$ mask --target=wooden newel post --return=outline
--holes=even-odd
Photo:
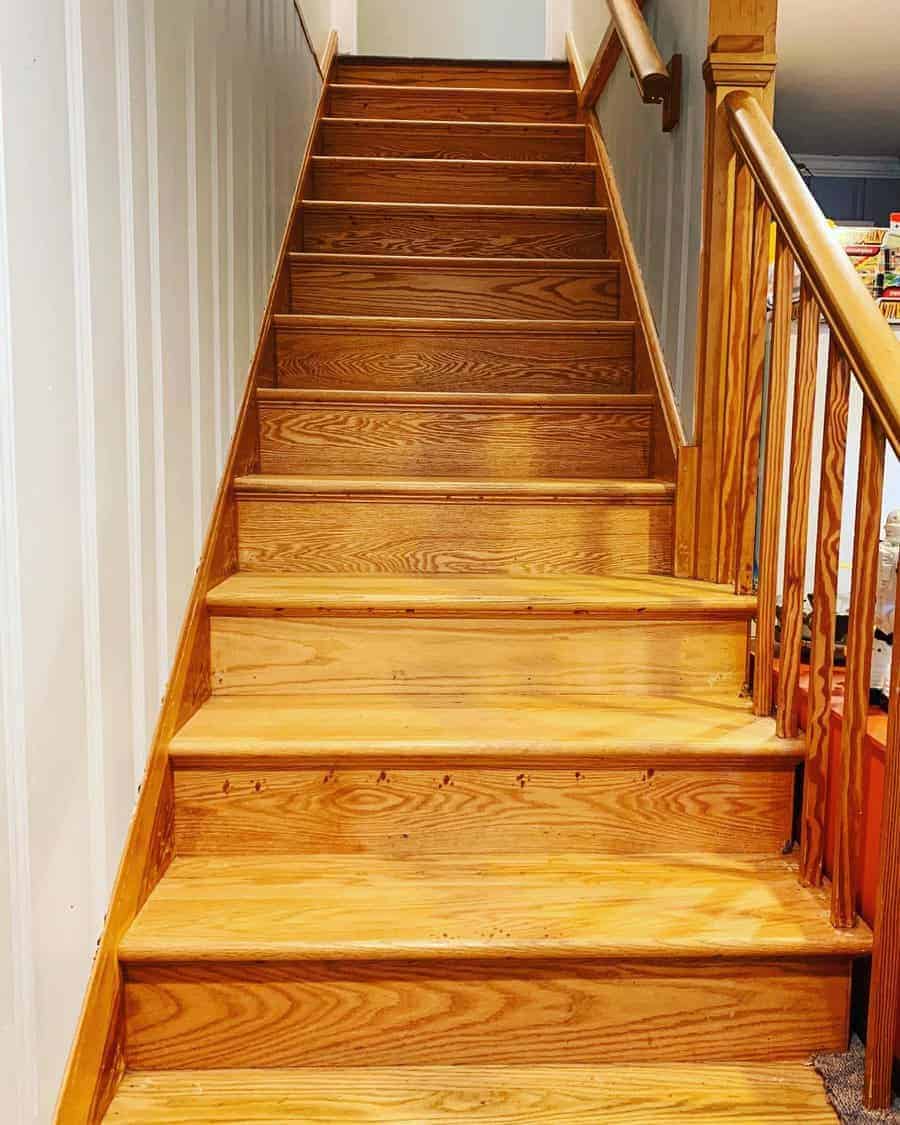
[[[740,480],[743,455],[742,418],[736,426],[728,423],[737,402],[743,402],[743,391],[732,384],[747,369],[744,355],[737,363],[729,348],[734,323],[731,309],[736,205],[746,203],[735,198],[737,162],[723,103],[728,94],[740,88],[756,95],[770,119],[772,114],[775,58],[768,50],[768,35],[720,35],[714,40],[704,68],[707,94],[702,266],[699,308],[696,399],[697,443],[700,447],[696,499],[694,567],[696,577],[719,582],[736,581],[737,552],[735,548],[735,495],[722,482]],[[750,279],[737,278],[738,295],[745,293]],[[745,237],[739,222],[738,238]]]

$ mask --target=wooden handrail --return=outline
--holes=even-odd
[[[900,343],[858,277],[847,256],[834,239],[822,213],[756,99],[744,91],[735,91],[724,99],[735,147],[749,168],[815,297],[823,314],[837,338],[894,452],[900,455]]]
[[[663,104],[663,131],[669,132],[675,129],[680,118],[682,59],[680,54],[675,54],[667,67],[661,56],[641,10],[644,0],[606,0],[612,23],[599,47],[579,97],[579,103],[582,107],[594,105],[608,81],[623,49],[642,100],[646,104]]]
[[[657,103],[663,101],[671,78],[636,0],[607,0],[608,8],[642,99],[646,103]]]

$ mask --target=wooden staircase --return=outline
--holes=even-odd
[[[597,1122],[832,1122],[807,1056],[846,1043],[851,961],[869,951],[869,932],[832,930],[824,893],[799,887],[790,848],[798,741],[780,741],[744,698],[751,599],[719,586],[674,578],[674,453],[615,213],[565,67],[554,64],[480,65],[338,59],[332,67],[266,342],[271,377],[254,391],[251,440],[233,478],[236,568],[208,592],[199,706],[168,743],[170,860],[119,943],[122,1080],[105,1116],[108,1122]]]

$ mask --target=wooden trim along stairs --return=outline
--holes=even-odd
[[[478,64],[338,58],[333,35],[323,67],[326,76],[230,454],[58,1106],[57,1122],[417,1121],[552,1122],[829,1122],[831,1115],[805,1057],[846,1042],[851,962],[870,951],[868,930],[834,931],[823,891],[799,886],[790,849],[798,741],[781,739],[743,696],[752,596],[674,576],[677,454],[684,440],[599,127],[581,108],[565,64]]]

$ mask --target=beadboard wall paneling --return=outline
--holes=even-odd
[[[96,943],[249,361],[321,81],[292,0],[50,0],[9,0],[0,7],[0,534],[0,802],[7,828],[0,846],[0,1097],[5,1123],[48,1122]]]
[[[685,433],[690,442],[693,432],[697,307],[702,227],[702,190],[705,102],[702,68],[706,55],[710,0],[646,0],[642,10],[664,59],[679,51],[684,57],[682,114],[678,129],[667,135],[661,131],[661,107],[642,105],[626,62],[620,60],[596,108],[627,216]],[[571,31],[586,73],[608,26],[606,6],[593,0],[571,0]]]

